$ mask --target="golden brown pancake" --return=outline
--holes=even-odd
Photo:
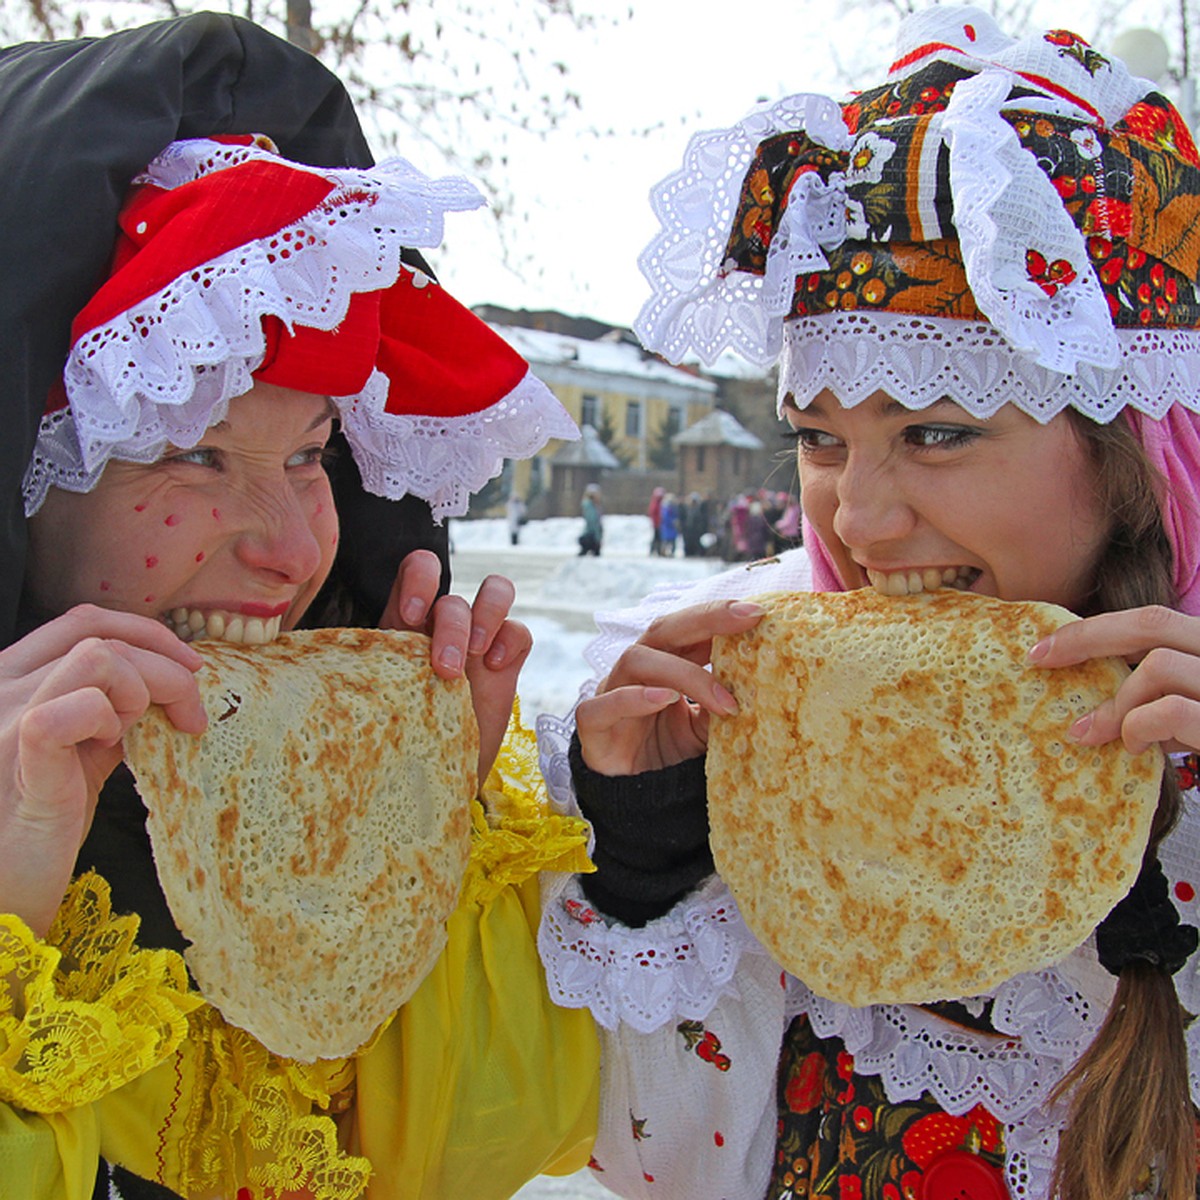
[[[469,805],[477,786],[478,735],[466,680],[443,681],[429,667],[429,639],[419,634],[350,629],[288,633],[265,647],[201,641],[194,646],[207,660],[197,676],[210,724],[201,738],[178,732],[155,707],[126,735],[125,753],[150,814],[148,824],[160,880],[178,928],[192,943],[185,958],[200,989],[231,1023],[245,1029],[278,1054],[306,1061],[345,1056],[357,1049],[415,990],[442,950],[469,852]]]
[[[1164,757],[1157,749],[1134,757],[1118,743],[1083,748],[1065,736],[1072,722],[1112,695],[1129,672],[1119,660],[1095,660],[1075,667],[1043,669],[1026,660],[1033,643],[1074,616],[1052,604],[1001,601],[950,590],[896,599],[867,589],[846,593],[777,594],[755,598],[769,610],[754,631],[713,641],[713,671],[738,699],[740,714],[711,721],[707,765],[712,853],[750,928],[783,966],[822,996],[856,1005],[880,1002],[925,1002],[985,993],[1012,975],[1050,965],[1078,946],[1135,882],[1157,802]]]

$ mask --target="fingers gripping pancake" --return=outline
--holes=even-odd
[[[1115,659],[1050,670],[1027,663],[1028,648],[1073,615],[1051,604],[1005,602],[952,591],[892,599],[865,588],[856,592],[776,595],[757,598],[769,611],[754,631],[713,641],[713,671],[738,699],[740,714],[711,722],[707,766],[713,856],[752,930],[786,968],[821,995],[848,1003],[921,1002],[983,993],[1016,973],[1050,965],[1081,943],[1135,881],[1156,805],[1163,762],[1157,751],[1133,757],[1118,744],[1086,749],[1065,738],[1070,723],[1113,694],[1129,670]]]
[[[193,943],[185,955],[200,989],[230,1022],[252,1033],[273,1052],[306,1061],[351,1054],[412,994],[440,953],[469,852],[469,801],[475,795],[478,737],[467,683],[437,679],[430,667],[426,636],[352,628],[287,634],[268,646],[200,642],[196,647],[208,660],[197,675],[210,724],[202,738],[178,733],[159,709],[152,709],[126,737],[126,755],[150,813],[148,825],[162,887],[180,931]]]

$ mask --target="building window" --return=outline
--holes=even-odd
[[[625,436],[636,439],[641,433],[641,405],[639,401],[629,401],[626,406],[625,419]]]
[[[696,448],[696,469],[699,474],[705,472],[705,446],[701,445]]]
[[[681,409],[674,407],[668,409],[665,425],[665,437],[669,438],[682,431],[683,424],[683,415]]]
[[[583,394],[581,405],[581,425],[589,425],[595,428],[599,427],[600,410],[598,397],[594,395]]]

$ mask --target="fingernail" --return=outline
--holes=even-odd
[[[1073,740],[1080,741],[1084,738],[1092,726],[1094,721],[1094,714],[1090,713],[1075,721],[1069,728],[1067,732],[1068,736]]]
[[[738,711],[738,706],[736,701],[732,694],[720,684],[713,684],[715,697],[720,707],[727,713],[732,715]]]
[[[451,646],[444,649],[439,656],[440,663],[446,668],[456,672],[462,669],[463,661],[463,656],[461,650],[456,646]]]
[[[503,664],[507,656],[505,647],[503,643],[497,642],[492,647],[485,658],[485,664],[490,668],[496,668]]]
[[[1033,662],[1039,661],[1047,655],[1051,646],[1052,638],[1048,637],[1035,644],[1028,652],[1028,659]]]
[[[469,645],[469,652],[477,654],[482,652],[486,643],[486,630],[481,627],[473,627],[470,634]]]
[[[737,617],[745,617],[762,615],[765,610],[759,605],[754,603],[743,601],[738,601],[731,604],[729,610],[731,614]]]
[[[425,614],[425,606],[422,600],[418,598],[412,598],[403,607],[402,614],[406,622],[412,624],[416,624],[424,618]]]
[[[651,704],[662,704],[664,707],[679,700],[682,696],[679,692],[673,689],[662,687],[647,686],[644,690],[645,699]]]

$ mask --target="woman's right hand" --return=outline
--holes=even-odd
[[[758,605],[743,601],[714,601],[679,610],[655,620],[635,643],[626,649],[593,697],[578,704],[575,717],[584,760],[593,771],[608,776],[633,775],[670,766],[705,753],[710,714],[729,715],[737,711],[736,700],[708,671],[713,636],[742,633],[754,627],[765,611]]]
[[[153,702],[161,705],[177,729],[200,734],[208,724],[194,675],[202,660],[166,626],[151,618],[82,605],[35,630],[0,653],[0,910],[20,916],[39,937],[47,932],[69,883],[78,851],[89,828],[101,786],[122,757],[122,736]]]

